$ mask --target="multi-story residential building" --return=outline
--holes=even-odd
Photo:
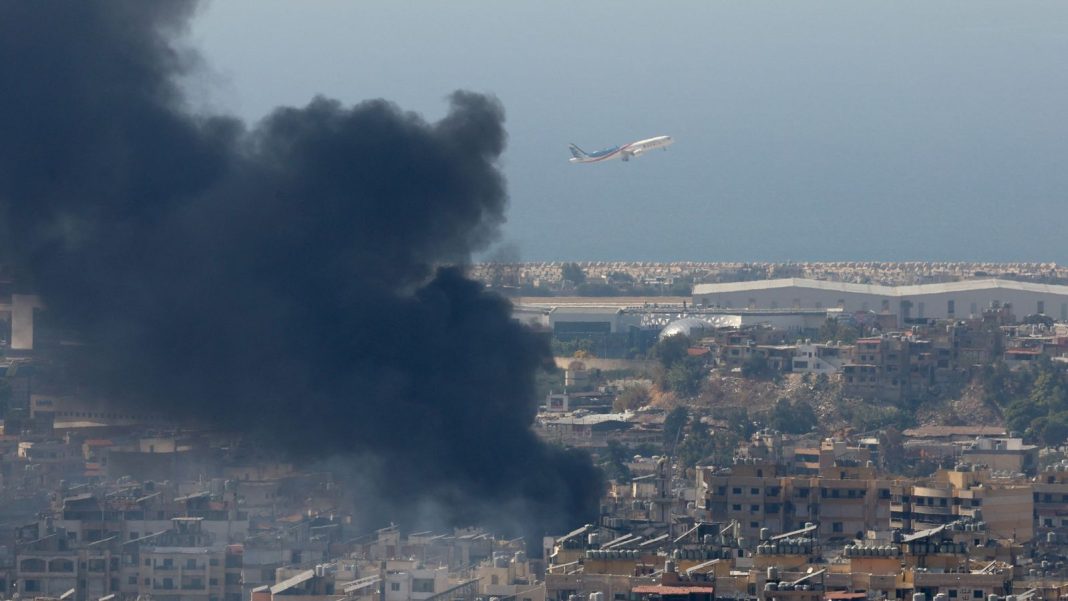
[[[916,340],[901,334],[892,334],[873,338],[858,339],[842,368],[843,378],[843,393],[852,396],[896,402],[914,395],[925,393],[933,381],[933,370],[934,362],[930,352],[930,341]]]
[[[93,600],[119,591],[120,556],[115,545],[72,546],[66,532],[62,529],[56,529],[39,538],[20,545],[17,558],[15,580],[17,590],[25,594],[43,597],[59,597],[73,590],[73,601]]]
[[[868,530],[887,530],[890,518],[890,482],[876,479],[873,467],[856,465],[847,461],[837,462],[813,477],[779,475],[779,466],[756,461],[740,463],[725,471],[712,467],[699,467],[697,479],[697,507],[708,521],[738,521],[743,536],[755,541],[763,527],[775,532],[785,532],[801,528],[808,522],[820,522],[820,538],[824,540],[851,539]]]
[[[1011,437],[999,437],[995,438],[977,437],[974,441],[964,446],[961,452],[962,461],[967,464],[984,466],[995,472],[1033,474],[1038,466],[1039,446],[1024,444],[1023,439]]]
[[[474,577],[478,582],[478,593],[484,597],[510,598],[516,601],[545,601],[545,584],[538,582],[527,558],[525,552],[518,552],[511,556],[500,554],[480,565],[475,571]]]
[[[1045,536],[1052,533],[1056,536],[1068,534],[1068,472],[1062,464],[1037,474],[1032,485],[1036,531],[1039,536]]]
[[[891,526],[906,531],[920,530],[953,522],[963,517],[975,518],[982,521],[992,537],[1006,541],[1027,542],[1033,538],[1034,530],[1033,519],[1034,511],[1033,492],[1030,484],[1009,479],[993,479],[988,468],[961,468],[950,470],[940,470],[930,482],[897,482],[892,486]]]
[[[136,540],[150,534],[167,531],[173,527],[173,519],[178,517],[201,518],[201,529],[223,543],[237,543],[244,540],[248,532],[248,518],[246,513],[238,508],[237,495],[233,490],[226,490],[221,481],[217,481],[216,491],[204,490],[179,496],[174,486],[149,482],[144,484],[132,483],[112,490],[79,488],[80,492],[57,499],[52,512],[55,527],[64,528],[72,541],[89,543],[115,537],[122,541]]]
[[[817,375],[822,374],[830,375],[839,373],[852,347],[836,344],[813,343],[807,340],[803,343],[797,345],[792,362],[792,371],[796,373],[809,373]]]
[[[174,518],[173,529],[141,543],[138,555],[138,578],[137,595],[143,598],[147,596],[164,601],[241,601],[242,546],[214,542],[209,534],[202,529],[203,518]]]

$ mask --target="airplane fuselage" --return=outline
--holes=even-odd
[[[571,149],[573,156],[569,161],[573,163],[595,163],[618,159],[627,161],[632,157],[639,156],[647,151],[668,146],[674,142],[671,136],[664,135],[645,139],[591,153],[582,152],[577,146],[571,145]]]

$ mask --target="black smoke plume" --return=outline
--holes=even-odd
[[[379,99],[350,107],[319,97],[303,108],[280,108],[252,128],[231,117],[196,114],[188,108],[176,80],[194,74],[199,57],[178,42],[196,6],[190,1],[1,1],[0,6],[0,201],[6,255],[19,280],[41,294],[51,315],[87,341],[80,359],[104,397],[131,400],[249,434],[299,460],[335,456],[357,458],[382,520],[429,507],[448,523],[493,522],[496,507],[538,528],[560,528],[593,518],[601,484],[588,458],[543,445],[532,434],[534,375],[550,359],[546,341],[511,320],[509,304],[463,276],[456,267],[493,240],[507,203],[505,183],[495,164],[505,145],[502,108],[493,98],[466,92],[453,93],[449,113],[435,124]]]

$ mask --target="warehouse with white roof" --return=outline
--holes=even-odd
[[[883,286],[794,278],[696,285],[693,291],[693,301],[696,306],[756,310],[781,309],[840,309],[846,312],[867,311],[897,315],[899,320],[963,318],[980,315],[984,310],[1011,305],[1012,313],[1019,317],[1031,314],[1044,314],[1056,320],[1068,322],[1068,286],[1041,284],[999,279],[965,280],[956,282],[903,286]]]

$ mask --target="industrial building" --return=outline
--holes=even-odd
[[[728,309],[765,310],[788,309],[839,309],[846,312],[866,311],[897,315],[901,323],[914,319],[950,319],[977,316],[987,309],[1010,306],[1015,315],[1044,314],[1061,321],[1068,321],[1068,286],[1040,284],[999,279],[989,279],[906,286],[882,286],[793,278],[781,279],[696,285],[693,291],[693,302],[698,307],[715,307]]]

